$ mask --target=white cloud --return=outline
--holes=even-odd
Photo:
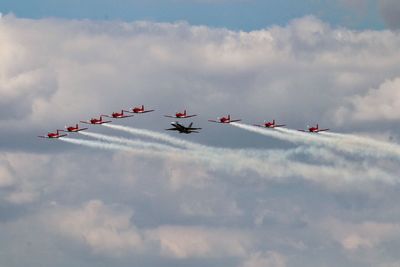
[[[242,267],[285,267],[286,265],[286,260],[284,256],[276,252],[270,251],[271,252],[262,253],[260,252],[252,254],[243,264]]]
[[[213,229],[200,227],[182,226],[162,226],[155,229],[140,230],[135,227],[132,220],[133,212],[125,207],[121,207],[110,205],[105,205],[101,200],[91,200],[81,207],[72,209],[59,206],[52,207],[50,213],[51,219],[50,224],[59,230],[62,234],[72,238],[77,242],[83,242],[91,248],[94,253],[99,254],[106,254],[115,257],[120,257],[129,255],[133,253],[143,253],[147,251],[154,251],[158,247],[160,256],[182,259],[189,258],[240,257],[245,257],[253,243],[253,237],[247,233],[239,231],[224,229]]]
[[[182,259],[189,258],[202,258],[227,257],[242,257],[247,255],[249,248],[252,246],[253,240],[244,232],[232,230],[218,229],[208,229],[199,227],[163,226],[148,233],[150,239],[156,240],[160,244],[161,250],[161,254],[165,256]]]
[[[12,185],[14,182],[14,178],[12,174],[9,165],[8,167],[8,162],[6,162],[3,158],[0,162],[0,188],[2,187],[6,187]]]
[[[395,86],[398,82],[398,71],[400,34],[390,31],[352,31],[344,28],[336,29],[313,17],[298,18],[285,27],[276,26],[254,32],[238,32],[178,23],[69,21],[65,20],[25,20],[6,15],[0,22],[0,73],[1,131],[12,133],[2,138],[2,145],[12,145],[1,155],[0,176],[0,235],[10,241],[0,246],[8,266],[75,266],[97,265],[103,258],[115,266],[123,266],[134,260],[146,266],[186,265],[251,266],[357,266],[361,254],[369,253],[369,265],[398,262],[398,243],[391,236],[398,237],[398,203],[398,159],[346,153],[310,143],[294,147],[233,128],[207,124],[206,119],[229,112],[249,123],[275,118],[294,128],[321,121],[334,130],[340,123],[334,115],[343,112],[344,124],[352,132],[354,121],[368,129],[378,113],[386,120],[398,119],[384,110],[388,104],[393,111],[397,109]],[[204,154],[201,160],[183,152],[175,158],[145,154],[74,147],[60,142],[43,142],[35,137],[37,129],[48,131],[93,116],[141,103],[156,108],[156,112],[133,118],[121,123],[161,131],[169,124],[160,116],[184,108],[199,114],[195,122],[204,129],[200,135],[178,137],[209,144],[213,153]],[[255,147],[259,150],[217,150],[214,146],[233,146]],[[387,250],[392,260],[375,252],[385,250],[389,244],[397,251]],[[113,129],[90,128],[113,135],[121,134]],[[396,135],[397,129],[391,125],[385,132]],[[30,153],[12,151],[17,145]],[[337,216],[337,221],[328,221],[328,216]],[[30,138],[19,138],[22,133]],[[54,231],[48,231],[49,222]],[[43,247],[34,242],[39,239]]]
[[[346,108],[344,107],[337,113],[341,120],[352,118],[355,120],[368,121],[391,120],[400,120],[400,92],[398,89],[400,85],[400,78],[394,78],[396,79],[384,81],[378,88],[370,89],[365,95],[356,97],[351,100],[351,108]]]
[[[20,118],[15,121],[7,121],[7,125],[32,124],[37,127],[41,125],[61,125],[98,114],[145,102],[161,111],[169,112],[176,109],[181,105],[210,118],[222,113],[234,111],[246,120],[260,120],[263,114],[279,118],[294,127],[315,121],[324,120],[328,124],[335,124],[332,116],[344,101],[363,94],[389,78],[395,77],[397,63],[400,59],[397,50],[400,38],[397,33],[386,31],[368,31],[358,32],[345,29],[334,29],[312,16],[295,20],[285,27],[276,27],[250,32],[237,32],[200,26],[191,26],[184,23],[164,24],[145,22],[128,23],[43,20],[21,20],[8,15],[1,22],[1,46],[2,74],[0,91],[5,109],[2,120]]]
[[[378,246],[383,242],[393,240],[398,238],[400,234],[400,225],[395,223],[385,223],[373,222],[369,221],[358,223],[343,222],[335,219],[332,219],[322,223],[324,229],[330,233],[333,239],[337,240],[342,246],[345,250],[366,249],[374,249]]]
[[[128,210],[124,211],[116,212],[115,208],[106,206],[101,200],[91,200],[80,209],[64,210],[60,207],[61,211],[53,217],[53,224],[60,229],[61,232],[78,240],[82,240],[96,253],[105,253],[114,256],[119,256],[131,253],[140,250],[143,245],[142,237],[131,223],[132,212]]]

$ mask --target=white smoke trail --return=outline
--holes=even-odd
[[[275,131],[270,129],[262,129],[258,127],[239,123],[230,123],[234,126],[250,131],[264,135],[298,144],[306,144],[314,146],[322,146],[341,152],[357,156],[378,158],[383,157],[395,157],[399,160],[400,152],[400,148],[396,145],[390,145],[386,143],[352,135],[346,135],[323,132],[319,133],[307,133],[285,128],[275,128]]]
[[[59,140],[78,145],[81,145],[93,148],[98,148],[108,150],[125,151],[139,154],[143,156],[147,156],[151,157],[156,156],[162,157],[163,156],[168,156],[173,151],[159,150],[149,149],[149,146],[145,149],[143,145],[137,146],[136,147],[132,145],[130,146],[125,146],[114,143],[109,143],[97,141],[79,139],[75,138],[65,137],[60,137]]]
[[[109,150],[117,150],[130,151],[134,151],[134,149],[130,147],[122,146],[117,144],[111,143],[107,143],[89,140],[85,140],[68,137],[60,137],[59,140],[70,143],[79,145],[83,145],[88,147],[104,149]]]
[[[229,124],[239,128],[256,133],[267,136],[286,141],[294,142],[295,140],[290,136],[282,133],[276,132],[278,131],[274,130],[278,128],[272,129],[263,128],[256,126],[254,126],[236,122],[233,122]]]
[[[198,148],[197,144],[172,137],[168,135],[147,130],[143,129],[139,129],[121,125],[111,124],[103,124],[103,126],[104,126],[115,129],[120,130],[136,135],[146,136],[147,137],[179,146],[181,147],[188,148]]]
[[[176,145],[180,145],[188,149],[184,154],[185,158],[195,159],[200,162],[206,163],[209,169],[218,170],[224,169],[226,171],[237,173],[242,173],[245,171],[254,171],[261,176],[286,177],[296,175],[307,177],[322,177],[350,179],[348,175],[356,173],[355,177],[363,177],[375,180],[381,180],[390,181],[394,177],[378,168],[371,166],[366,171],[363,165],[350,163],[344,159],[327,151],[320,145],[317,151],[315,146],[301,147],[284,151],[280,150],[273,151],[242,149],[216,148],[181,140],[162,133],[141,129],[118,125],[110,125],[108,127],[128,132],[135,135],[144,136]],[[321,140],[332,143],[330,138],[320,136],[312,137],[307,137],[307,134],[299,132],[304,135],[296,139],[298,143],[311,142],[309,138],[313,138],[311,143],[315,144],[315,140]],[[295,156],[301,154],[316,159],[317,154],[318,165],[308,164],[302,162],[296,162]],[[293,137],[289,133],[285,135],[284,133],[269,131],[273,133],[273,136],[284,136],[285,140],[292,141]],[[265,129],[256,129],[262,131]]]
[[[140,129],[126,126],[111,124],[104,124],[104,126],[115,129],[127,132],[134,135],[142,136],[156,140],[169,143],[173,145],[178,146],[185,148],[190,149],[199,153],[207,154],[208,157],[212,157],[216,154],[221,153],[244,153],[247,155],[252,155],[258,157],[267,156],[272,152],[263,150],[241,149],[234,149],[210,147],[205,145],[183,140],[170,136],[166,134],[144,129]]]
[[[385,141],[378,140],[363,136],[359,136],[351,134],[344,134],[328,132],[327,133],[323,133],[323,135],[340,140],[344,142],[352,144],[354,146],[362,147],[365,150],[370,150],[376,153],[377,156],[383,156],[383,153],[387,155],[388,154],[393,156],[397,158],[400,157],[400,147],[398,144],[385,142]]]
[[[342,152],[344,152],[365,157],[370,157],[377,158],[388,157],[400,160],[400,146],[396,144],[390,144],[383,141],[379,141],[366,137],[348,134],[342,134],[330,132],[321,132],[317,134],[310,134],[304,133],[289,129],[278,129],[285,133],[290,134],[297,138],[304,138],[307,142],[312,141],[312,138],[316,142]]]
[[[263,177],[271,179],[276,179],[287,178],[295,176],[303,177],[304,179],[327,184],[341,183],[345,183],[353,181],[359,177],[363,177],[363,179],[384,181],[391,183],[396,182],[391,174],[369,165],[367,170],[364,165],[355,165],[326,152],[320,149],[316,150],[312,147],[301,147],[294,149],[284,151],[280,150],[266,151],[217,148],[194,144],[198,148],[193,148],[181,150],[185,153],[178,153],[168,150],[155,150],[149,147],[144,150],[142,144],[136,149],[132,142],[129,147],[116,144],[68,138],[60,138],[61,140],[73,143],[97,148],[137,152],[151,156],[157,155],[166,158],[195,161],[202,164],[206,164],[209,170],[223,170],[230,173],[239,174],[245,174],[249,172],[254,172]],[[317,164],[311,164],[297,161],[292,157],[304,153],[310,155],[317,155],[318,159],[324,159],[329,165]],[[115,141],[120,142],[121,140],[107,138],[108,141]],[[152,134],[152,131],[147,131],[146,135]],[[155,133],[159,137],[164,134],[160,133]],[[339,182],[337,178],[341,178]]]
[[[155,143],[146,142],[133,140],[125,138],[113,136],[110,136],[102,134],[89,132],[78,132],[81,134],[90,137],[110,142],[124,144],[138,148],[139,147],[145,149],[151,149],[167,151],[177,151],[180,150],[176,148],[168,145],[166,145]]]

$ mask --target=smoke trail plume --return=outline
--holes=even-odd
[[[107,143],[89,140],[85,140],[68,137],[60,137],[59,140],[70,143],[78,145],[81,145],[94,148],[97,148],[109,150],[116,150],[131,151],[135,150],[133,148],[119,145],[117,144],[111,143]]]
[[[378,158],[383,157],[393,157],[399,159],[400,153],[400,146],[390,144],[380,141],[376,141],[368,138],[351,135],[347,135],[332,133],[322,132],[318,134],[312,133],[306,133],[286,128],[264,129],[254,126],[238,123],[230,123],[234,126],[250,131],[282,140],[288,141],[297,144],[305,144],[315,146],[320,146],[332,149],[333,150],[357,156]]]
[[[263,135],[267,136],[286,141],[294,142],[293,138],[291,138],[291,136],[275,131],[275,129],[266,129],[255,126],[245,124],[236,122],[229,123],[236,127],[249,131]]]
[[[132,140],[125,138],[113,136],[110,136],[102,134],[89,132],[78,132],[81,134],[90,137],[105,141],[123,144],[130,146],[137,147],[135,148],[152,149],[166,151],[178,151],[178,149],[177,148],[166,145],[155,143],[145,142],[136,140]]]
[[[170,136],[165,134],[159,133],[156,132],[143,129],[139,129],[126,126],[119,125],[113,124],[103,124],[103,127],[104,126],[115,129],[124,131],[135,135],[139,135],[148,137],[157,140],[165,142],[179,146],[185,148],[196,148],[197,146],[196,144],[176,138]]]
[[[149,147],[144,148],[144,145],[134,146],[131,143],[131,146],[127,146],[121,145],[114,143],[109,143],[97,141],[79,139],[75,138],[65,137],[60,137],[59,140],[73,144],[87,146],[87,147],[103,149],[107,150],[126,151],[146,156],[163,156],[168,155],[174,150],[169,150],[149,149]]]
[[[400,146],[397,144],[378,140],[363,136],[359,136],[351,134],[345,134],[335,133],[329,132],[331,133],[323,133],[323,135],[352,144],[354,146],[361,147],[365,150],[370,150],[374,152],[379,156],[388,155],[388,154],[397,158],[400,158]]]
[[[341,177],[345,180],[352,176],[367,178],[373,180],[382,180],[393,182],[393,177],[382,169],[369,166],[367,171],[364,165],[355,164],[324,150],[324,146],[319,146],[318,150],[313,146],[303,147],[301,146],[295,149],[285,150],[260,150],[219,148],[211,147],[177,139],[166,134],[124,126],[109,124],[108,127],[128,132],[135,135],[144,136],[176,145],[185,147],[184,159],[194,159],[207,165],[208,169],[217,170],[223,170],[236,173],[242,173],[248,171],[253,171],[264,177],[272,177],[279,178],[294,176],[301,176],[307,179],[311,179],[316,181],[322,177],[329,177],[333,179]],[[310,138],[315,145],[315,140],[323,140],[326,142],[333,142],[326,136],[307,137],[307,134],[298,132],[303,135],[296,139],[295,142],[306,143],[311,142]],[[318,157],[319,164],[310,164],[294,159],[300,154],[313,158]],[[280,137],[293,142],[293,138],[289,133],[285,134],[280,132],[273,131],[269,131],[271,135]],[[257,128],[257,131],[264,130]]]

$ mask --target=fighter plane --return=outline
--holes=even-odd
[[[121,113],[115,112],[112,113],[111,116],[107,115],[103,115],[101,116],[119,119],[122,118],[132,117],[135,115],[126,115],[124,114],[124,110],[121,110]]]
[[[174,118],[188,118],[193,117],[198,115],[193,114],[195,115],[187,115],[186,110],[183,111],[185,112],[175,112],[177,113],[173,116],[174,115],[164,115],[165,117]]]
[[[222,123],[226,124],[228,123],[241,121],[241,119],[237,119],[233,120],[230,118],[230,115],[227,115],[227,117],[223,117],[219,118],[218,116],[217,120],[209,120],[207,121],[218,123]]]
[[[268,122],[264,121],[264,124],[254,124],[254,126],[256,126],[268,128],[273,128],[286,126],[287,125],[280,124],[280,125],[275,123],[275,120],[271,121],[273,122]]]
[[[102,124],[112,122],[110,121],[103,121],[103,119],[104,115],[101,115],[99,119],[95,118],[93,118],[88,121],[79,121],[86,124]]]
[[[155,110],[145,110],[144,105],[141,105],[141,107],[136,107],[132,108],[132,111],[124,110],[125,112],[134,113],[146,113],[154,111]]]
[[[77,132],[89,129],[87,128],[79,128],[78,124],[75,125],[77,126],[65,126],[65,129],[69,132]]]
[[[331,130],[327,128],[325,129],[319,129],[319,125],[317,123],[315,127],[311,127],[307,126],[309,128],[305,130],[300,129],[299,131],[306,132],[316,133],[324,131],[326,131]]]
[[[41,138],[46,138],[53,139],[63,137],[68,135],[66,134],[60,134],[59,132],[64,130],[56,130],[56,133],[50,132],[46,135],[44,136],[37,136]]]
[[[175,127],[167,129],[164,130],[177,131],[180,133],[182,133],[189,134],[193,132],[195,133],[199,133],[198,129],[199,130],[203,128],[194,128],[192,127],[193,123],[194,122],[190,123],[188,127],[186,127],[183,125],[177,122],[172,122],[171,125]]]

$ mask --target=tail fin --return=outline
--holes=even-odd
[[[78,124],[76,124],[76,128],[78,129]]]
[[[186,109],[185,109],[183,114],[186,115]]]
[[[144,105],[141,105],[141,109],[144,110]]]
[[[275,119],[273,119],[272,123],[273,121],[273,125],[275,125]]]
[[[228,114],[228,120],[230,120],[230,114]]]
[[[193,124],[193,122],[191,122],[188,127],[189,128],[191,128]]]
[[[319,129],[319,125],[317,124],[316,123],[316,128]]]

